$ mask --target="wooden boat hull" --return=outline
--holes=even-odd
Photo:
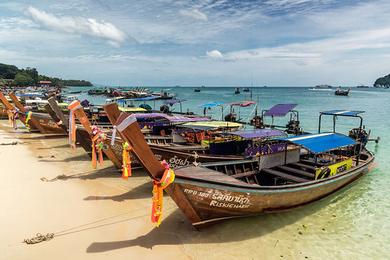
[[[32,115],[38,122],[44,130],[45,131],[44,133],[63,134],[67,134],[67,132],[56,123],[50,115],[42,113],[34,113],[33,111]]]
[[[168,189],[169,194],[191,222],[195,226],[200,227],[218,221],[225,219],[255,215],[263,213],[283,211],[301,206],[321,199],[331,194],[352,183],[368,172],[373,159],[372,157],[370,161],[347,172],[325,179],[298,184],[282,186],[271,186],[243,185],[245,186],[234,184],[228,185],[221,183],[208,181],[181,176],[180,171],[177,172],[175,181]]]
[[[186,166],[196,165],[197,163],[216,162],[224,161],[241,160],[245,158],[242,156],[225,156],[227,155],[222,156],[209,154],[205,154],[203,150],[200,149],[196,150],[189,147],[188,150],[170,147],[154,145],[149,145],[156,158],[160,161],[165,160],[174,168]]]

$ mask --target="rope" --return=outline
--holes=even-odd
[[[23,243],[30,244],[35,244],[40,243],[44,241],[48,241],[54,238],[54,233],[48,233],[45,235],[40,234],[42,233],[37,233],[36,236],[29,239],[24,239]]]
[[[48,179],[45,177],[41,177],[40,180],[46,182],[52,182],[58,180],[65,179],[69,179],[67,178],[71,177],[64,174],[60,175],[58,175],[58,176],[52,179]]]
[[[37,233],[36,236],[28,239],[24,239],[23,243],[30,245],[52,240],[55,237],[63,236],[88,230],[105,226],[110,225],[116,224],[135,219],[147,216],[149,213],[132,216],[128,218],[122,219],[108,223],[99,224],[98,223],[124,216],[130,213],[134,213],[134,211],[129,211],[117,215],[100,219],[92,222],[69,228],[63,230],[58,232],[52,233],[48,233],[45,235],[40,234],[42,233]],[[167,208],[167,211],[171,211],[175,209],[175,207]],[[98,225],[90,226],[94,224],[98,224]],[[144,210],[144,208],[141,209]]]

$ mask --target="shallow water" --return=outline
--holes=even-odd
[[[215,258],[231,258],[240,257],[258,259],[265,258],[312,259],[332,257],[336,259],[388,259],[390,251],[390,198],[390,177],[387,173],[390,163],[387,159],[390,152],[390,122],[388,114],[390,110],[390,90],[372,89],[353,89],[348,97],[335,96],[332,91],[311,91],[306,88],[259,88],[253,90],[253,100],[258,101],[262,109],[266,109],[277,103],[297,103],[302,127],[307,131],[315,132],[317,128],[319,111],[337,109],[365,110],[364,123],[371,132],[372,137],[380,136],[381,140],[379,144],[371,143],[368,148],[376,153],[376,167],[371,173],[357,182],[353,186],[317,203],[289,212],[229,221],[192,235],[178,233],[177,236],[182,240],[189,255],[201,258],[210,257],[210,253]],[[200,114],[204,111],[199,105],[211,101],[231,102],[250,99],[250,93],[234,94],[234,88],[206,88],[195,94],[192,88],[170,88],[170,92],[177,93],[177,97],[188,101],[183,103],[183,110],[189,109]],[[339,118],[337,130],[346,134],[346,130],[358,125],[358,120]],[[216,119],[221,118],[221,108],[208,111]],[[247,118],[253,108],[243,108],[240,112],[242,118]],[[103,97],[91,97],[94,103],[104,103]],[[331,121],[327,120],[323,125],[331,129]],[[285,123],[287,119],[283,118],[278,121]],[[156,108],[161,105],[158,101]],[[178,104],[174,109],[179,110]],[[88,97],[84,93],[81,97]],[[229,108],[225,108],[225,115]]]

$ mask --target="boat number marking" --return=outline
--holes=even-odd
[[[186,188],[185,190],[184,188],[184,193],[188,194],[194,197],[202,198],[202,200],[205,199],[210,199],[209,206],[221,208],[249,208],[251,205],[250,201],[249,196],[239,195],[234,195],[218,192],[203,192]]]

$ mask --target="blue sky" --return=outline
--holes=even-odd
[[[115,85],[227,85],[231,86],[244,85],[293,86],[307,86],[319,84],[347,85],[370,84],[378,77],[390,72],[390,1],[314,0],[265,0],[261,1],[203,0],[184,1],[162,0],[77,0],[52,1],[42,0],[1,0],[0,5],[0,62],[14,64],[20,67],[36,67],[41,73],[64,78],[86,79],[96,83]]]

